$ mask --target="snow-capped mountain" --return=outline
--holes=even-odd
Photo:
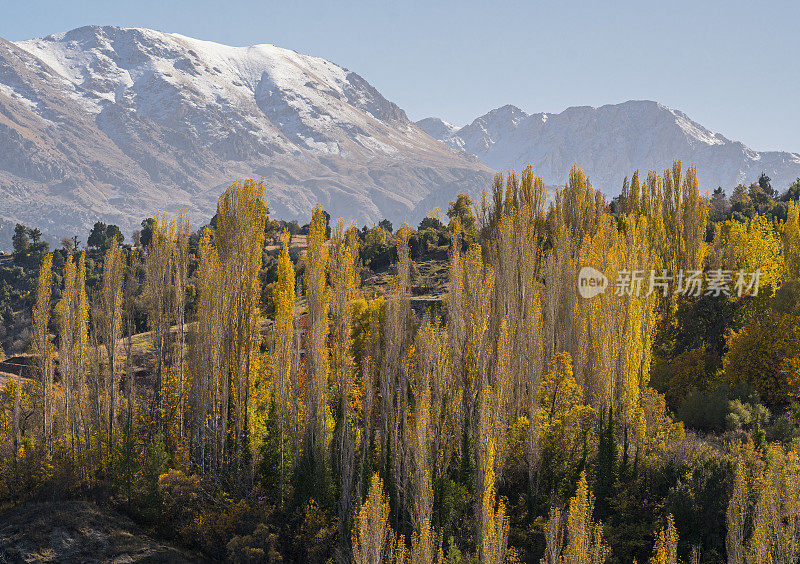
[[[416,122],[419,127],[436,139],[441,140],[448,139],[453,139],[452,145],[462,148],[458,145],[459,141],[455,139],[455,134],[460,128],[438,118],[429,117]]]
[[[0,39],[0,218],[24,222],[57,235],[81,233],[97,219],[116,223],[128,231],[157,210],[172,212],[187,206],[197,224],[213,215],[218,196],[235,178],[264,177],[273,217],[304,219],[319,200],[333,216],[355,219],[361,223],[381,219],[412,219],[446,203],[461,191],[479,192],[490,180],[491,172],[475,158],[432,139],[359,75],[326,60],[267,45],[232,47],[151,30],[91,26],[39,39],[13,43]]]
[[[758,152],[706,129],[681,112],[652,101],[629,101],[624,103],[599,107],[572,107],[556,114],[540,113],[530,115],[511,104],[494,110],[458,130],[434,117],[416,123],[434,137],[476,156],[485,164],[494,170],[519,169],[531,164],[547,185],[563,185],[573,164],[578,164],[591,178],[594,186],[610,196],[619,194],[625,175],[630,176],[634,169],[663,171],[670,166],[674,158],[680,158],[686,164],[696,164],[702,187],[712,190],[719,186],[730,192],[737,184],[755,182],[763,170],[771,177],[773,187],[783,189],[800,176],[800,154],[784,152]]]
[[[533,165],[548,185],[562,185],[572,164],[578,163],[609,196],[619,192],[623,177],[636,168],[664,170],[676,157],[697,165],[704,188],[730,187],[755,180],[763,170],[780,189],[800,175],[800,154],[755,151],[705,129],[682,113],[653,102],[630,102],[598,108],[576,107],[557,114],[528,114],[512,105],[498,108],[461,129],[433,117],[413,124],[405,113],[357,74],[328,61],[272,46],[232,47],[153,30],[90,26],[43,38],[13,43],[0,39],[0,220],[34,225],[53,236],[81,234],[98,219],[120,225],[127,233],[155,211],[175,212],[186,206],[197,225],[211,217],[221,190],[238,178],[263,176],[273,217],[305,219],[317,201],[333,215],[368,223],[383,218],[414,221],[436,206],[443,207],[459,192],[478,193],[490,183],[492,171]]]

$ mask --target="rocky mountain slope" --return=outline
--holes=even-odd
[[[636,169],[664,171],[677,157],[687,164],[696,164],[701,184],[710,191],[720,185],[729,192],[738,184],[756,181],[762,171],[770,175],[774,187],[783,189],[800,176],[800,154],[784,152],[759,152],[708,130],[681,112],[652,101],[629,101],[624,103],[593,108],[588,106],[572,107],[555,114],[541,113],[529,114],[514,106],[509,105],[493,110],[460,129],[434,117],[417,123],[435,138],[478,157],[485,164],[495,170],[520,169],[530,163],[548,185],[562,185],[570,169],[576,163],[589,174],[595,187],[612,196],[620,192],[624,177]]]
[[[445,203],[460,191],[479,191],[490,180],[491,172],[475,158],[436,142],[359,75],[325,60],[268,45],[232,47],[151,30],[91,26],[39,39],[13,43],[0,39],[0,218],[28,223],[55,235],[82,234],[97,219],[119,224],[126,232],[157,210],[173,212],[187,206],[197,224],[213,215],[219,193],[234,179],[252,176],[265,178],[273,217],[305,219],[316,202],[321,202],[331,214],[365,222],[383,218],[411,219]]]

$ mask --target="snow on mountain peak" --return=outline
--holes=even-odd
[[[577,164],[589,174],[595,186],[611,196],[619,193],[623,178],[636,169],[661,171],[669,167],[676,157],[687,163],[696,164],[701,182],[710,189],[720,186],[730,189],[740,182],[753,182],[763,170],[771,177],[775,186],[787,185],[800,175],[800,156],[792,153],[758,152],[710,131],[692,120],[684,113],[654,101],[632,100],[626,102],[595,107],[588,106],[570,107],[559,113],[530,115],[516,107],[508,105],[491,111],[459,130],[440,136],[420,125],[435,137],[452,146],[467,151],[495,170],[518,169],[531,163],[549,186],[563,184],[572,165]]]
[[[460,192],[478,193],[491,181],[491,171],[532,165],[549,186],[562,184],[575,163],[589,174],[595,186],[611,196],[619,192],[623,177],[636,169],[665,170],[675,157],[696,165],[703,187],[730,187],[755,180],[763,170],[781,187],[800,175],[800,154],[756,151],[706,129],[683,113],[652,101],[640,100],[597,107],[571,107],[559,113],[530,114],[511,104],[496,109],[459,128],[433,117],[415,123],[359,75],[329,61],[267,44],[236,47],[148,29],[89,26],[46,37],[13,43],[0,39],[0,219],[27,222],[57,235],[78,233],[99,219],[131,229],[156,210],[174,212],[186,206],[198,221],[211,217],[220,191],[238,177],[263,176],[273,215],[284,218],[304,218],[318,201],[332,214],[364,222],[421,217],[435,207],[443,207]]]
[[[200,105],[233,105],[237,111],[254,111],[253,101],[291,141],[327,153],[345,150],[332,131],[335,127],[358,128],[355,141],[368,151],[394,152],[389,145],[366,140],[373,135],[368,131],[386,121],[402,126],[410,125],[403,111],[386,100],[359,76],[331,62],[267,44],[244,47],[236,47],[148,29],[88,26],[65,33],[16,43],[23,49],[40,59],[76,87],[76,95],[91,112],[100,113],[106,103],[125,103],[124,96],[143,98],[136,108],[139,112],[161,112],[157,98],[170,95]]]
[[[243,176],[264,176],[272,210],[281,218],[303,218],[318,200],[334,215],[365,221],[414,217],[446,202],[455,190],[479,191],[492,173],[473,157],[438,143],[410,121],[403,110],[388,100],[359,75],[332,62],[268,44],[236,47],[148,29],[89,26],[46,37],[13,43],[0,39],[0,194],[18,193],[20,185],[38,192],[47,211],[36,210],[27,196],[0,198],[0,216],[28,222],[46,228],[49,221],[56,227],[90,225],[99,218],[130,228],[157,209],[173,211],[186,206],[200,220],[211,216],[220,188]],[[59,215],[54,208],[70,210]]]

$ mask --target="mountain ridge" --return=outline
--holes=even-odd
[[[445,131],[435,117],[416,122],[430,134],[446,144],[474,155],[494,170],[518,169],[530,163],[548,185],[562,185],[572,165],[577,164],[591,177],[594,186],[610,197],[619,194],[623,179],[636,169],[664,171],[676,157],[697,167],[701,183],[710,190],[720,186],[729,191],[738,184],[755,181],[762,172],[767,172],[776,187],[786,187],[800,175],[800,153],[773,151],[755,151],[744,144],[708,130],[681,111],[650,100],[631,100],[623,103],[598,106],[572,106],[559,113],[528,113],[510,104],[489,111],[461,128]]]
[[[755,180],[762,171],[772,177],[774,187],[783,187],[800,175],[800,154],[784,152],[758,152],[703,127],[682,112],[652,101],[631,101],[597,107],[575,106],[558,113],[530,114],[511,104],[496,108],[460,128],[433,117],[413,123],[402,108],[387,99],[360,75],[332,62],[268,44],[235,47],[144,28],[88,26],[41,38],[9,43],[0,37],[0,220],[27,223],[54,237],[84,233],[97,220],[118,224],[128,234],[154,212],[188,209],[196,226],[213,216],[218,195],[236,179],[263,176],[273,217],[304,220],[318,201],[334,216],[369,223],[381,219],[417,221],[434,207],[444,208],[460,191],[477,195],[491,183],[493,171],[532,165],[548,186],[562,185],[574,163],[580,166],[609,197],[619,193],[623,178],[634,170],[665,170],[675,157],[696,165],[703,188],[726,187]]]
[[[410,121],[403,110],[385,98],[361,76],[331,62],[267,44],[239,48],[142,28],[87,26],[59,34],[15,43],[0,40],[0,153],[0,217],[32,224],[58,234],[80,233],[98,219],[116,223],[128,232],[156,211],[176,212],[181,206],[189,209],[197,225],[211,218],[221,190],[238,178],[263,176],[273,217],[304,219],[318,201],[333,215],[363,222],[414,218],[430,211],[417,206],[452,199],[458,191],[478,192],[491,179],[491,171],[471,156],[437,142]]]

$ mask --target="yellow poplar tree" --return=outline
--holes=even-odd
[[[432,409],[432,387],[444,362],[442,352],[446,350],[440,331],[427,315],[408,354],[408,362],[414,366],[408,367],[412,377],[410,382],[413,400],[413,406],[411,428],[412,487],[411,512],[413,527],[411,559],[413,563],[433,562],[435,558],[435,534],[432,524],[433,494],[430,463],[434,420],[438,421],[443,413]]]
[[[108,444],[109,461],[113,459],[114,441],[114,426],[116,415],[117,361],[117,342],[120,328],[122,300],[122,288],[124,265],[124,256],[115,238],[112,245],[106,252],[103,263],[103,275],[100,300],[101,304],[101,323],[102,339],[108,362],[105,385],[107,402]]]
[[[397,251],[396,275],[391,279],[390,288],[385,302],[384,333],[385,342],[382,362],[380,366],[380,405],[381,409],[383,462],[395,478],[396,508],[409,510],[411,499],[406,494],[409,488],[410,466],[406,450],[409,432],[408,420],[409,402],[408,386],[410,381],[408,354],[411,341],[410,323],[412,315],[410,303],[411,265],[409,246],[410,228],[405,224],[395,234],[395,244]]]
[[[42,393],[42,443],[49,451],[52,447],[53,399],[52,348],[52,343],[48,329],[51,313],[52,279],[52,254],[47,253],[44,257],[39,272],[35,304],[33,314],[33,331],[32,350],[37,357],[40,366]],[[18,390],[20,385],[18,377]]]
[[[283,495],[284,481],[284,466],[285,462],[284,447],[285,428],[287,415],[293,412],[291,399],[296,392],[292,387],[291,377],[292,369],[292,347],[294,336],[295,280],[294,268],[289,256],[289,243],[290,235],[286,229],[281,236],[282,247],[278,260],[278,273],[277,282],[273,291],[273,301],[275,305],[275,326],[274,330],[275,348],[274,382],[278,407],[280,442],[280,482],[279,487],[281,499]]]
[[[330,301],[330,293],[326,280],[330,260],[326,237],[326,215],[321,206],[314,207],[307,237],[307,262],[305,274],[305,287],[308,306],[307,368],[308,382],[308,400],[307,453],[313,456],[315,470],[321,475],[325,468],[327,444],[326,428],[329,358],[326,344],[329,330],[328,316]]]
[[[787,280],[796,280],[800,279],[800,203],[796,201],[791,201],[788,206],[787,219],[784,225],[783,232],[783,254],[785,262],[785,276]]]
[[[68,430],[69,441],[74,455],[75,449],[76,426],[75,407],[74,403],[76,382],[75,357],[75,325],[77,318],[77,310],[75,286],[76,282],[76,266],[72,254],[68,252],[64,267],[62,277],[63,283],[62,296],[56,306],[56,313],[58,321],[59,345],[58,351],[59,357],[59,369],[61,374],[64,397],[64,420]]]
[[[356,517],[352,543],[353,547],[353,564],[379,564],[387,562],[393,539],[393,535],[389,520],[390,511],[388,497],[383,492],[383,483],[376,473],[372,477],[367,499],[361,507]]]
[[[198,329],[196,355],[198,362],[198,377],[193,380],[193,405],[195,410],[194,455],[201,470],[208,466],[216,470],[221,469],[227,433],[229,393],[227,372],[223,368],[223,337],[225,329],[226,295],[222,287],[222,274],[218,251],[212,241],[210,229],[204,228],[199,243],[199,263],[197,272],[198,300]]]
[[[179,403],[178,407],[179,429],[179,435],[183,440],[184,434],[184,425],[187,382],[185,350],[185,326],[186,290],[188,279],[189,245],[189,240],[191,232],[188,210],[182,209],[179,213],[176,224],[174,257],[173,294],[175,324],[177,328],[177,346]]]
[[[354,396],[353,378],[354,374],[353,339],[353,302],[356,297],[357,280],[355,267],[357,250],[352,246],[354,242],[352,237],[347,237],[342,219],[336,225],[330,244],[331,250],[330,268],[331,292],[330,312],[331,316],[331,372],[337,391],[339,403],[339,410],[334,449],[335,455],[333,462],[339,478],[339,508],[340,538],[345,541],[345,518],[349,509],[355,469],[355,442],[352,426],[353,422],[351,406]]]
[[[151,409],[151,416],[154,423],[159,421],[158,413],[163,409],[162,401],[165,365],[168,354],[169,331],[172,306],[171,302],[172,264],[173,257],[172,244],[175,227],[174,222],[170,222],[166,214],[156,214],[152,230],[151,240],[146,250],[145,273],[145,294],[148,306],[148,320],[151,330],[150,335],[154,354],[155,392]]]
[[[800,471],[800,460],[795,452],[790,449],[787,453],[781,445],[775,445],[768,448],[765,454],[765,466],[757,487],[757,499],[752,518],[752,533],[747,554],[747,562],[752,564],[787,562],[797,562],[800,557],[800,483],[797,478]]]
[[[505,562],[509,528],[509,521],[505,511],[505,504],[501,500],[495,508],[496,500],[494,465],[494,441],[490,439],[486,447],[486,462],[487,470],[481,500],[482,530],[480,550],[480,561],[484,564],[500,564]]]
[[[251,416],[251,395],[257,369],[260,365],[260,281],[259,274],[262,264],[265,226],[269,210],[264,195],[263,180],[248,179],[242,182],[237,181],[220,196],[217,209],[216,245],[221,267],[221,289],[225,296],[226,315],[223,343],[224,349],[224,367],[230,382],[228,386],[233,404],[229,429],[233,431],[233,454],[236,466],[240,469],[249,449]]]
[[[728,506],[726,520],[726,551],[728,564],[744,564],[745,560],[744,552],[745,524],[748,506],[748,492],[745,473],[744,461],[740,458],[736,461],[734,477],[734,489]]]
[[[667,525],[657,534],[653,555],[650,560],[650,564],[677,564],[678,560],[677,557],[678,535],[674,525],[674,520],[671,514],[667,517]]]
[[[790,277],[793,267],[790,263],[792,259],[791,245],[787,246],[787,233],[784,227],[784,239],[782,244],[780,232],[781,226],[761,215],[756,215],[745,222],[731,220],[716,225],[713,249],[709,257],[709,263],[712,268],[733,271],[730,287],[732,294],[738,277],[737,271],[743,270],[747,275],[745,282],[750,283],[750,274],[759,269],[761,286],[770,286],[774,289],[780,285],[785,275]]]
[[[76,269],[75,288],[76,299],[75,297],[76,314],[73,340],[75,349],[73,367],[75,371],[75,377],[76,397],[74,403],[75,407],[76,427],[76,435],[79,431],[78,427],[83,426],[85,436],[84,443],[89,445],[88,425],[86,425],[87,417],[81,413],[87,403],[88,391],[85,378],[87,358],[89,319],[89,303],[86,288],[86,254],[84,250],[79,256]],[[80,440],[77,445],[80,447]]]
[[[568,512],[566,518],[566,544],[560,562],[564,564],[600,564],[605,561],[609,551],[602,541],[602,523],[593,523],[592,516],[594,505],[593,494],[588,489],[585,472],[582,472],[578,484],[576,494],[570,501]]]

